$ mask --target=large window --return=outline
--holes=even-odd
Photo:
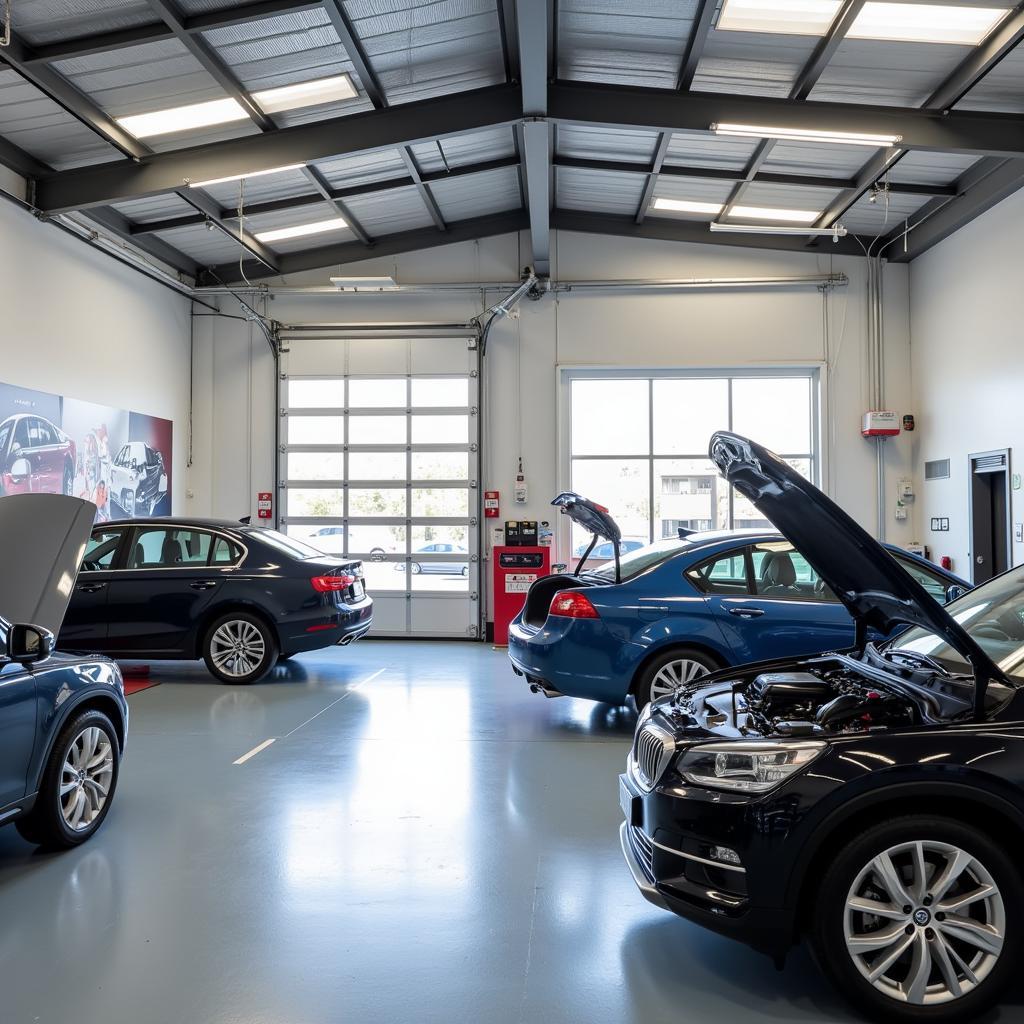
[[[806,478],[818,479],[817,410],[818,375],[816,370],[761,371],[722,373],[579,370],[563,371],[563,394],[568,442],[567,473],[571,489],[608,506],[626,538],[651,541],[676,535],[679,529],[758,528],[770,525],[749,502],[726,486],[707,455],[710,437],[716,430],[727,429],[748,436],[778,453]],[[572,535],[573,550],[587,538],[581,530]]]

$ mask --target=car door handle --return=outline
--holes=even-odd
[[[77,590],[83,593],[94,593],[106,587],[106,582],[94,582],[92,583],[83,583],[78,585]]]
[[[206,590],[214,588],[217,584],[217,581],[211,580],[204,580],[200,581],[196,581],[189,584],[192,589],[199,590]]]
[[[733,607],[729,609],[729,613],[736,616],[744,618],[755,618],[765,614],[764,609],[756,607],[742,606],[744,607]]]

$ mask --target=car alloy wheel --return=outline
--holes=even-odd
[[[684,658],[665,663],[657,672],[651,682],[650,697],[652,701],[668,695],[685,688],[701,677],[708,674],[709,669],[700,662]]]
[[[75,833],[88,830],[102,813],[107,801],[114,770],[114,752],[107,734],[97,726],[91,725],[82,730],[71,744],[62,766],[59,795],[61,814],[67,827]]]
[[[890,847],[871,859],[857,876],[847,895],[844,929],[847,950],[858,971],[877,991],[893,1000],[914,1006],[932,1006],[957,1000],[980,986],[996,967],[1004,945],[1006,918],[1005,903],[991,873],[977,857],[950,843],[926,840],[906,842]]]
[[[210,641],[210,658],[218,670],[226,676],[237,679],[241,679],[253,675],[263,663],[266,657],[266,645],[259,629],[250,621],[243,619],[231,619],[222,623],[215,631]]]
[[[411,573],[416,576],[422,572],[422,568],[420,564],[413,562],[411,565]]]

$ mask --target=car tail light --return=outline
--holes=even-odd
[[[549,609],[549,615],[573,618],[583,618],[594,619],[599,618],[598,613],[591,602],[583,593],[575,591],[560,591],[555,594]]]
[[[345,590],[356,582],[356,577],[348,574],[342,574],[338,575],[330,575],[318,576],[311,578],[311,583],[314,589],[319,592],[333,592]]]

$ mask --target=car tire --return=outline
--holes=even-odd
[[[422,572],[422,568],[419,563],[413,562],[410,567],[412,575],[417,575]]]
[[[703,651],[685,647],[677,647],[662,653],[651,660],[643,669],[635,683],[633,693],[639,711],[648,703],[680,688],[685,689],[701,677],[717,670],[722,667],[717,660]]]
[[[464,578],[468,578],[469,574],[469,566],[463,566],[460,571],[461,576]]]
[[[108,717],[100,711],[89,710],[73,716],[61,731],[44,768],[37,800],[31,812],[15,822],[18,831],[26,841],[51,849],[68,849],[83,843],[97,831],[104,821],[113,800],[119,774],[120,752],[116,730]],[[70,785],[70,790],[62,799],[61,790]]]
[[[1019,963],[1024,892],[1020,874],[1004,850],[982,831],[957,820],[934,815],[913,815],[891,820],[855,834],[830,860],[815,895],[811,934],[812,951],[821,969],[849,1000],[872,1020],[951,1023],[976,1020],[995,1003],[1013,977]],[[985,886],[993,886],[988,895],[957,906],[958,914],[938,908],[979,891]],[[955,864],[965,864],[942,893],[929,892]],[[865,899],[887,909],[888,918],[864,912]],[[850,941],[877,933],[878,938],[857,947]],[[887,967],[884,961],[905,944],[907,948]],[[882,944],[888,932],[894,941]],[[861,901],[855,908],[848,905],[853,899]],[[884,966],[874,981],[869,976]]]
[[[278,645],[273,631],[262,618],[247,612],[235,611],[222,615],[209,626],[203,641],[203,658],[210,673],[221,682],[233,684],[251,684],[265,677],[278,661]]]

